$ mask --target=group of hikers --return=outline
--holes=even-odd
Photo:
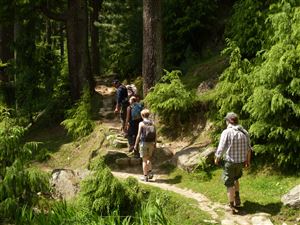
[[[150,120],[150,111],[143,106],[140,102],[140,98],[137,94],[135,87],[122,85],[119,80],[113,80],[113,86],[117,89],[116,96],[116,102],[115,113],[119,113],[122,125],[122,131],[127,135],[129,147],[129,152],[134,152],[135,157],[141,157],[142,159],[143,176],[141,176],[141,180],[146,181],[153,178],[151,158],[156,146],[156,131],[155,126],[152,120]],[[218,147],[215,153],[215,164],[219,165],[222,158],[225,162],[223,168],[222,178],[227,190],[227,195],[230,209],[232,214],[238,213],[238,210],[241,205],[240,193],[239,192],[240,188],[239,179],[242,175],[244,166],[249,168],[250,164],[252,148],[251,149],[249,134],[239,123],[237,114],[233,112],[228,112],[225,118],[227,128],[222,132]]]
[[[148,180],[153,178],[151,158],[154,151],[156,147],[156,129],[154,123],[150,118],[150,111],[144,107],[144,105],[140,102],[140,98],[134,85],[128,85],[127,87],[118,80],[116,78],[113,82],[113,86],[117,89],[116,96],[116,104],[114,112],[120,114],[121,125],[122,123],[121,129],[124,135],[128,138],[129,152],[134,152],[134,156],[138,158],[141,157],[142,159],[143,176],[141,176],[141,180],[147,182]]]

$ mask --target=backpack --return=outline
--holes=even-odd
[[[137,93],[137,89],[135,85],[133,84],[129,84],[131,85],[126,85],[127,90],[128,94],[128,96],[135,96]]]
[[[145,142],[154,142],[156,138],[156,130],[154,124],[151,122],[147,122],[143,121],[143,122],[145,126],[143,127],[142,134],[142,140]]]
[[[137,120],[141,119],[141,114],[142,108],[143,108],[141,104],[136,102],[137,103],[134,103],[131,107],[131,120]]]

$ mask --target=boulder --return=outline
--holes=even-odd
[[[50,183],[53,188],[54,192],[53,197],[62,199],[69,200],[76,196],[80,189],[79,185],[81,180],[88,176],[91,172],[88,170],[80,170],[60,169],[56,169],[52,171],[52,175],[50,181]]]
[[[152,161],[155,165],[161,164],[165,162],[166,161],[170,160],[174,156],[172,152],[169,148],[165,147],[157,147],[153,154]]]
[[[123,152],[117,151],[111,151],[113,150],[109,151],[104,155],[104,160],[105,164],[110,165],[114,165],[118,158],[119,159],[128,158],[127,154]]]
[[[126,167],[130,166],[130,158],[128,157],[126,158],[120,158],[115,160],[117,161],[115,161],[118,166],[122,167]]]
[[[207,148],[202,152],[200,154],[200,160],[203,159],[205,160],[205,163],[210,164],[214,164],[214,158],[216,150],[217,149],[213,147],[209,147]]]
[[[205,148],[202,146],[188,146],[177,152],[176,153],[172,161],[176,166],[189,172],[193,171],[198,165],[202,158],[204,159],[206,163],[213,163],[215,149],[211,147],[207,148]]]
[[[293,208],[300,208],[300,185],[297,185],[286,194],[282,196],[281,200],[283,204],[283,205],[292,207]]]
[[[257,213],[252,216],[251,221],[253,225],[273,225],[273,224],[270,219],[269,220],[270,215],[266,213]]]

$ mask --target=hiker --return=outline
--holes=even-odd
[[[137,94],[137,89],[135,85],[133,84],[128,84],[130,85],[126,85],[128,95],[128,99],[130,99],[130,97],[138,95]]]
[[[120,114],[120,118],[122,126],[121,127],[121,131],[125,132],[125,124],[127,108],[129,104],[128,100],[128,96],[126,87],[122,84],[121,84],[119,80],[115,79],[114,81],[113,79],[113,86],[117,89],[116,96],[116,104],[114,112]]]
[[[233,214],[238,212],[238,208],[241,204],[239,189],[239,179],[242,175],[243,166],[248,167],[250,166],[251,151],[250,140],[248,132],[240,125],[238,123],[238,116],[233,112],[231,112],[226,115],[225,119],[227,127],[222,133],[219,144],[217,150],[215,154],[215,164],[218,165],[223,154],[225,155],[225,163],[222,177],[224,182],[224,184],[227,188],[227,194],[231,211]]]
[[[140,156],[142,159],[143,176],[141,178],[142,181],[148,181],[148,179],[152,179],[153,177],[152,169],[152,165],[151,161],[153,152],[155,150],[156,146],[156,129],[153,122],[149,119],[150,113],[148,109],[144,109],[141,111],[141,115],[143,120],[139,124],[138,133],[136,139],[134,148],[137,149],[139,144],[139,150]]]
[[[138,132],[139,123],[143,120],[141,116],[142,107],[141,103],[137,102],[137,98],[134,96],[132,96],[129,100],[129,104],[130,104],[127,108],[127,113],[125,126],[125,130],[127,133],[128,142],[129,146],[129,152],[132,152],[133,150],[135,156],[139,158],[139,154],[138,149],[134,150],[134,146],[135,142]]]

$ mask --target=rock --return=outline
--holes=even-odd
[[[81,180],[85,178],[87,176],[91,174],[91,172],[87,170],[80,170],[60,169],[56,169],[52,171],[52,176],[50,182],[54,190],[54,198],[59,198],[67,200],[69,200],[76,196],[80,189],[79,185]]]
[[[197,94],[199,94],[207,92],[209,90],[213,89],[214,85],[215,87],[216,81],[212,80],[206,80],[208,81],[204,81],[201,83],[200,84],[197,89]]]
[[[203,146],[190,146],[185,148],[184,148],[176,153],[172,161],[172,162],[180,168],[185,170],[189,172],[193,171],[198,165],[202,157],[208,163],[212,161],[213,163],[214,152],[214,148],[210,147],[206,149],[203,148]]]
[[[259,214],[254,214],[256,215],[252,216],[251,221],[253,225],[273,225],[273,224],[269,218],[270,215],[269,214],[261,213],[257,213]]]
[[[112,143],[114,147],[119,148],[126,148],[128,147],[128,143],[126,139],[122,140],[124,139],[118,139],[118,138],[114,140],[113,141]]]
[[[153,163],[157,165],[161,163],[165,163],[163,162],[170,160],[174,156],[172,152],[171,152],[169,148],[161,147],[157,147],[153,154],[152,161]]]
[[[130,158],[129,157],[127,158],[120,158],[115,160],[117,161],[115,161],[118,166],[123,167],[128,167],[130,164]]]
[[[207,164],[213,164],[214,162],[214,157],[216,150],[217,149],[213,147],[209,147],[207,148],[202,152],[200,154],[200,161],[202,157],[203,158]]]
[[[130,165],[133,166],[140,166],[142,162],[142,159],[140,158],[130,158]]]
[[[221,221],[221,225],[236,225],[236,223],[232,220],[226,219]]]
[[[300,208],[300,185],[297,185],[286,194],[282,196],[281,200],[283,204],[283,205],[292,207],[293,208]]]
[[[118,159],[127,158],[129,157],[125,154],[127,153],[116,151],[108,151],[104,156],[104,160],[105,164],[110,165],[114,165],[117,160]]]

